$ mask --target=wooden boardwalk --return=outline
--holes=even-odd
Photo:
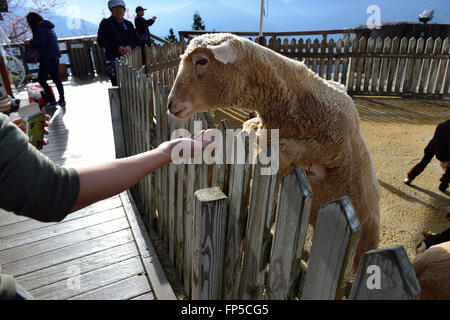
[[[163,271],[155,251],[129,193],[125,192],[117,196],[97,203],[70,215],[61,223],[43,223],[0,210],[0,260],[1,272],[12,276],[37,299],[112,299],[116,300],[135,299],[149,300],[158,299],[176,299]],[[109,82],[95,82],[86,84],[65,83],[67,110],[58,109],[51,120],[49,140],[50,144],[43,149],[43,153],[59,164],[66,167],[76,167],[115,158],[107,89]]]

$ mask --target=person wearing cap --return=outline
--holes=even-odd
[[[136,9],[136,13],[137,15],[135,19],[135,26],[139,37],[143,44],[147,44],[150,45],[151,43],[151,39],[149,29],[148,27],[152,25],[155,21],[157,17],[153,15],[152,19],[146,20],[144,17],[144,11],[147,10],[142,7],[143,6],[138,6]]]
[[[108,3],[108,7],[111,12],[111,17],[102,20],[99,27],[97,40],[99,45],[105,48],[105,66],[107,74],[109,75],[113,86],[117,86],[117,81],[115,64],[115,60],[119,58],[132,50],[136,47],[140,45],[140,41],[132,22],[131,22],[123,18],[126,10],[126,6],[123,0],[110,0]]]

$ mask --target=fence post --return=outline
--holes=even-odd
[[[108,89],[111,112],[111,114],[113,131],[115,147],[116,158],[123,158],[126,156],[124,135],[122,117],[121,113],[120,96],[120,88],[116,87]]]
[[[313,239],[310,258],[306,275],[304,287],[302,291],[302,299],[307,300],[330,300],[342,298],[345,290],[344,284],[344,280],[351,270],[354,256],[359,239],[360,233],[360,224],[349,197],[343,197],[321,207],[319,211]]]
[[[212,187],[220,187],[226,194],[228,191],[228,178],[227,180],[229,167],[226,161],[226,155],[229,150],[227,150],[226,139],[226,130],[230,128],[229,122],[227,119],[221,121],[218,126],[217,129],[222,132],[222,155],[221,153],[222,159],[222,164],[216,164],[213,166],[212,177]]]
[[[298,283],[301,273],[301,256],[305,241],[310,211],[312,199],[312,191],[305,170],[297,168],[287,175],[283,177],[278,198],[277,210],[275,224],[275,230],[272,244],[267,290],[268,298],[274,300],[283,300],[289,298],[294,299],[297,294]]]
[[[269,175],[262,175],[261,170],[266,167],[260,163],[260,158],[258,157],[257,164],[255,164],[253,169],[252,184],[245,243],[243,266],[239,291],[239,299],[247,300],[254,299],[260,299],[263,291],[265,270],[271,246],[271,233],[270,233],[274,204],[277,180],[277,174]]]
[[[228,188],[229,202],[229,212],[227,230],[227,244],[225,257],[224,278],[224,287],[223,291],[224,299],[231,300],[238,297],[242,263],[243,241],[247,218],[247,212],[250,187],[251,167],[249,158],[250,150],[250,146],[249,139],[246,139],[247,134],[242,131],[235,137],[227,136],[227,140],[226,144],[231,147],[227,152],[226,158],[233,164],[230,168]],[[243,162],[238,161],[239,156],[242,156]]]
[[[222,298],[222,285],[224,258],[226,229],[227,221],[227,198],[219,188],[199,189],[195,194],[196,201],[195,208],[193,255],[192,278],[192,300],[216,300]]]
[[[359,265],[356,277],[349,298],[352,300],[405,300],[416,299],[420,296],[421,290],[420,285],[416,277],[414,269],[403,246],[397,246],[395,247],[368,251],[363,256]]]

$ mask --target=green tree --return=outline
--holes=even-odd
[[[177,43],[178,41],[176,37],[172,28],[169,30],[169,34],[166,38],[165,36],[165,40],[169,42],[170,43]]]
[[[197,10],[194,14],[193,19],[194,21],[192,25],[192,29],[195,30],[205,30],[205,26],[203,21],[198,11]]]

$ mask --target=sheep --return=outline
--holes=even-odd
[[[416,275],[422,289],[420,298],[426,300],[450,300],[450,280],[449,275],[450,271],[450,240],[436,245],[431,246],[431,247],[415,257],[412,262]]]
[[[310,174],[309,179],[314,194],[309,223],[314,226],[320,206],[343,196],[349,196],[358,215],[361,226],[361,236],[355,256],[354,267],[356,267],[362,254],[366,251],[377,247],[379,239],[379,187],[368,149],[360,131],[360,118],[353,101],[341,84],[323,79],[307,68],[304,63],[290,59],[251,41],[231,34],[222,33],[202,35],[192,40],[181,58],[180,67],[168,100],[168,108],[170,113],[177,118],[186,119],[197,112],[231,107],[257,111],[258,117],[251,119],[243,124],[244,129],[279,129],[279,175],[282,176],[296,167],[306,168]]]
[[[448,188],[450,181],[450,119],[437,125],[433,138],[429,142],[424,150],[424,155],[420,162],[413,167],[408,173],[404,181],[405,184],[410,185],[417,176],[423,172],[423,171],[430,162],[434,156],[441,162],[441,166],[444,173],[440,180],[439,190],[443,192]]]

